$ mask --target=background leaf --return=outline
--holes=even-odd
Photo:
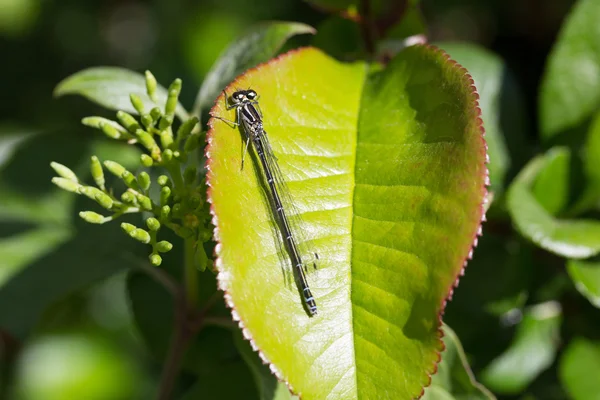
[[[600,262],[597,260],[569,260],[567,264],[567,271],[577,290],[591,302],[596,307],[600,308]]]
[[[285,383],[279,382],[275,376],[273,376],[268,366],[263,364],[257,353],[253,351],[248,341],[244,339],[240,331],[236,330],[234,334],[234,340],[236,347],[252,372],[256,384],[259,390],[260,400],[298,400],[298,397],[291,394]]]
[[[76,94],[81,95],[106,108],[114,110],[122,110],[133,114],[137,114],[130,101],[130,94],[136,94],[141,98],[148,112],[157,105],[147,96],[145,78],[142,74],[122,68],[114,67],[95,67],[80,71],[66,78],[57,85],[53,93],[57,97],[69,94]],[[167,97],[167,90],[158,84],[156,91],[160,108],[163,107]],[[189,118],[187,111],[178,102],[175,113],[182,121]]]
[[[285,42],[291,37],[298,34],[315,33],[315,29],[306,24],[291,22],[270,22],[256,25],[242,35],[229,46],[221,55],[205,78],[197,96],[193,110],[193,114],[199,116],[202,109],[212,104],[225,86],[237,75],[273,57]]]
[[[557,302],[548,302],[531,307],[524,313],[522,321],[518,325],[514,340],[506,351],[485,368],[482,374],[482,382],[493,391],[504,394],[512,394],[521,392],[527,386],[543,371],[553,363],[559,343],[559,329],[562,318],[560,306]]]
[[[539,107],[540,119],[539,123],[542,136],[547,142],[551,139],[556,140],[559,135],[568,133],[572,136],[573,131],[585,126],[600,107],[600,42],[600,30],[597,23],[600,18],[600,3],[595,0],[579,0],[575,5],[563,24],[559,37],[549,56],[542,82]]]
[[[308,277],[319,307],[319,315],[309,319],[293,282],[286,282],[289,259],[278,250],[277,234],[260,182],[260,171],[256,163],[240,172],[242,141],[239,131],[217,120],[211,120],[208,142],[210,196],[217,225],[219,282],[231,307],[266,359],[272,362],[274,370],[304,398],[379,396],[393,391],[398,397],[416,397],[433,372],[441,346],[438,329],[441,306],[465,261],[480,223],[486,173],[484,144],[469,78],[438,50],[418,46],[405,50],[383,70],[366,76],[365,64],[340,64],[312,48],[288,54],[237,79],[231,87],[252,87],[260,94],[265,126],[296,203],[306,222],[304,232],[320,255],[320,268]],[[235,111],[225,111],[220,97],[211,113],[233,120]]]
[[[459,339],[453,330],[446,325],[443,326],[445,350],[441,354],[442,360],[438,366],[438,371],[432,378],[431,385],[425,389],[423,400],[453,399],[460,400],[494,400],[495,398],[485,387],[477,382],[470,368],[465,354]]]
[[[574,219],[558,219],[552,216],[539,202],[531,191],[531,187],[536,178],[547,165],[553,161],[552,152],[549,156],[539,156],[531,160],[511,185],[508,194],[507,205],[517,230],[524,236],[541,247],[556,254],[572,258],[587,258],[600,252],[600,223],[594,220]]]
[[[576,400],[595,400],[600,399],[600,383],[597,378],[600,374],[600,343],[579,337],[571,341],[562,356],[560,362],[559,376],[571,399]]]
[[[508,173],[514,163],[513,170],[523,165],[527,149],[525,139],[528,126],[524,111],[524,101],[520,90],[511,72],[500,57],[477,45],[466,43],[443,43],[435,43],[449,53],[451,57],[468,70],[474,80],[479,96],[479,103],[486,132],[486,139],[490,161],[488,167],[490,176],[491,190],[497,194],[503,191],[506,183]]]

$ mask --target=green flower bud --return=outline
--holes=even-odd
[[[96,196],[103,193],[100,189],[90,186],[80,186],[78,193],[83,195],[93,200],[96,200]]]
[[[142,165],[149,168],[150,167],[153,165],[153,159],[149,156],[146,154],[142,154],[140,157]]]
[[[120,125],[116,122],[105,118],[96,116],[91,117],[83,118],[81,122],[85,125],[91,127],[98,129],[102,129],[106,125],[115,129],[118,133],[116,138],[118,138],[127,131]]]
[[[173,142],[173,138],[172,133],[170,129],[167,129],[160,132],[160,137],[162,148],[165,149],[169,148],[172,144]]]
[[[111,209],[114,203],[111,197],[106,194],[102,192],[98,193],[97,193],[94,199],[98,202],[99,205],[106,209]]]
[[[198,134],[191,134],[187,139],[184,146],[184,150],[187,152],[191,152],[196,149],[199,145],[200,139],[200,135]]]
[[[150,112],[150,116],[152,117],[154,122],[156,122],[162,117],[162,113],[159,107],[154,107]]]
[[[135,205],[138,203],[134,194],[128,191],[126,191],[121,195],[121,199],[124,203],[128,204]]]
[[[145,114],[141,115],[140,119],[143,125],[146,129],[153,127],[154,123],[154,121],[150,115],[148,114]]]
[[[163,186],[161,190],[160,197],[160,204],[164,206],[165,205],[167,204],[171,195],[171,189],[167,186]]]
[[[91,174],[99,188],[103,189],[105,188],[105,179],[103,171],[102,166],[97,156],[92,156],[91,159],[91,164],[90,166]]]
[[[147,226],[150,230],[155,232],[159,230],[161,225],[159,221],[155,218],[151,217],[146,220],[146,222]]]
[[[133,93],[130,94],[130,99],[131,103],[134,108],[140,115],[144,114],[144,105],[142,99],[137,95]]]
[[[60,177],[56,177],[52,178],[52,183],[53,183],[60,188],[69,192],[78,193],[81,186],[80,184],[71,180],[65,178]]]
[[[79,213],[79,216],[87,222],[89,223],[98,224],[103,224],[105,221],[105,217],[97,213],[90,211],[83,211]]]
[[[177,131],[177,137],[180,141],[184,140],[189,136],[196,125],[199,121],[197,117],[194,116],[186,121],[181,125]]]
[[[156,79],[152,73],[148,70],[146,70],[145,73],[146,88],[148,96],[153,100],[151,101],[157,102],[157,96],[156,91],[157,87],[157,83]]]
[[[173,157],[173,153],[172,150],[168,149],[166,149],[163,153],[163,157],[166,162],[170,162],[171,161]]]
[[[127,234],[131,234],[137,227],[136,226],[129,223],[127,223],[123,222],[122,224],[121,222],[121,227]]]
[[[190,165],[185,169],[184,174],[184,179],[185,183],[189,185],[193,183],[196,180],[197,170],[195,166]]]
[[[162,205],[160,212],[160,216],[161,220],[168,220],[169,216],[170,216],[171,208],[167,205],[163,206]]]
[[[142,190],[147,191],[149,188],[151,183],[149,174],[147,172],[143,171],[138,174],[138,175],[137,179],[138,183]]]
[[[194,195],[191,195],[189,200],[190,206],[190,208],[195,210],[196,209],[200,206],[202,201],[201,197],[197,194],[192,194]]]
[[[120,139],[125,135],[109,124],[101,124],[101,129],[106,136],[112,139]]]
[[[165,115],[174,115],[176,108],[178,100],[179,95],[181,90],[182,83],[181,79],[175,79],[170,86],[168,91],[168,95],[165,107]]]
[[[110,172],[119,178],[121,178],[123,174],[126,170],[123,166],[116,162],[108,160],[105,160],[103,164],[109,171]]]
[[[160,175],[157,179],[157,183],[161,186],[165,186],[170,184],[170,180],[168,176],[166,175]]]
[[[172,243],[169,242],[165,240],[161,241],[156,244],[156,250],[162,253],[169,252],[173,247]]]
[[[140,127],[138,123],[133,116],[123,111],[118,111],[117,114],[117,118],[122,126],[126,128],[129,132],[133,133],[137,133],[135,132],[140,129]]]
[[[50,165],[59,176],[65,179],[72,181],[76,183],[78,182],[78,179],[76,175],[72,170],[65,166],[59,163],[55,162],[51,162]]]
[[[141,194],[137,194],[136,197],[137,200],[141,207],[146,210],[151,211],[152,209],[152,203],[149,197],[145,196]]]
[[[129,233],[130,237],[135,238],[133,239],[137,240],[142,243],[147,244],[151,241],[151,237],[149,233],[141,228],[137,228],[130,232]]]
[[[213,235],[210,229],[203,229],[199,237],[202,242],[207,242],[211,239]]]
[[[179,203],[177,203],[173,205],[172,209],[172,213],[174,217],[179,218],[181,215],[181,204]]]
[[[125,184],[130,188],[134,189],[138,189],[139,187],[136,180],[135,176],[129,171],[125,170],[121,176],[122,179]]]
[[[149,256],[150,263],[154,266],[160,266],[162,262],[162,259],[160,255],[154,253]]]
[[[136,129],[135,134],[139,141],[151,154],[153,158],[156,153],[160,155],[160,149],[158,145],[151,134],[141,129]]]
[[[159,123],[159,128],[162,132],[162,130],[166,130],[168,128],[172,125],[174,120],[174,116],[172,115],[164,115],[161,119]]]

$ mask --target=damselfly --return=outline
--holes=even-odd
[[[306,252],[300,250],[306,246],[298,239],[302,237],[300,230],[304,227],[297,227],[296,224],[291,223],[291,219],[297,220],[298,215],[275,156],[268,140],[266,132],[263,127],[262,115],[258,103],[258,94],[253,89],[235,91],[229,99],[224,91],[227,111],[235,108],[237,121],[231,121],[218,117],[217,118],[237,126],[242,126],[246,139],[245,147],[242,159],[242,169],[250,141],[262,165],[262,170],[269,189],[272,210],[280,229],[283,241],[291,259],[296,274],[295,276],[307,310],[311,316],[317,314],[317,305],[309,287],[305,271],[307,263]],[[313,264],[316,269],[317,253],[311,252],[307,256],[314,257]]]

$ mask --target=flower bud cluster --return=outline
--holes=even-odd
[[[57,174],[51,181],[64,190],[85,196],[94,201],[107,212],[103,215],[94,211],[82,211],[79,216],[89,223],[102,224],[129,213],[149,213],[145,229],[125,222],[121,224],[123,231],[132,238],[153,248],[148,259],[155,267],[162,263],[161,254],[172,250],[173,244],[165,240],[157,240],[157,234],[162,227],[167,227],[183,238],[197,240],[196,253],[198,268],[205,269],[208,260],[202,244],[210,240],[211,232],[204,178],[196,167],[195,151],[202,141],[197,117],[192,117],[181,123],[175,132],[173,127],[182,83],[178,78],[169,86],[166,100],[162,106],[158,104],[157,85],[155,77],[147,70],[146,75],[146,88],[148,97],[156,106],[150,109],[138,94],[130,94],[131,104],[139,115],[139,119],[124,111],[117,111],[116,121],[97,116],[84,118],[81,123],[99,130],[111,139],[120,140],[143,148],[144,152],[140,158],[140,172],[134,173],[115,161],[107,160],[102,162],[95,156],[91,157],[90,170],[95,186],[84,185],[74,172],[66,166],[55,162],[50,164]],[[108,187],[105,170],[125,184],[126,189],[119,197]],[[157,168],[164,172],[153,180]]]

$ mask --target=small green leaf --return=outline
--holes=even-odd
[[[569,150],[562,147],[550,149],[545,155],[545,164],[544,168],[540,170],[533,183],[532,187],[532,191],[537,201],[552,215],[556,215],[565,209],[569,201],[570,177],[570,168],[571,154]]]
[[[138,113],[131,103],[130,95],[134,94],[140,98],[146,109],[150,109],[157,105],[146,94],[146,80],[144,75],[126,69],[114,67],[96,67],[83,70],[72,75],[58,84],[54,91],[56,97],[71,94],[79,94],[100,105],[109,109],[126,111],[132,113]],[[168,93],[164,87],[158,86],[156,90],[158,101],[161,105],[166,102]],[[176,115],[182,120],[187,120],[189,116],[181,104],[177,104]]]
[[[596,307],[600,308],[600,261],[596,260],[569,260],[567,264],[567,271],[577,290],[591,302]]]
[[[199,117],[202,109],[212,104],[225,86],[237,75],[273,57],[281,47],[290,37],[301,34],[315,33],[315,29],[306,24],[291,22],[270,22],[257,25],[248,30],[236,40],[224,51],[206,76],[198,93],[192,114]]]
[[[587,258],[600,252],[600,222],[581,219],[574,220],[558,219],[554,217],[541,205],[532,192],[531,188],[537,177],[553,158],[546,155],[532,159],[510,186],[507,196],[507,205],[515,226],[523,236],[545,249],[559,255],[571,258]],[[551,157],[554,152],[550,152]]]
[[[600,380],[597,379],[600,375],[600,343],[579,337],[575,337],[568,345],[561,358],[559,366],[559,377],[563,387],[566,389],[570,399],[575,400],[600,400]]]
[[[438,400],[443,398],[454,399],[485,400],[495,400],[495,397],[482,385],[476,381],[468,363],[464,350],[455,332],[450,329],[447,325],[444,325],[444,339],[445,349],[441,354],[442,360],[438,367],[437,373],[433,375],[431,385],[425,389],[423,400]]]
[[[560,326],[562,318],[560,305],[555,302],[547,302],[532,307],[525,311],[522,321],[518,325],[516,334],[509,348],[502,354],[491,362],[482,372],[482,382],[493,391],[504,394],[517,394],[527,387],[538,375],[553,364],[559,343]]]
[[[317,303],[319,315],[309,318],[302,305],[302,300],[293,281],[285,280],[291,273],[288,256],[281,249],[271,207],[265,197],[260,166],[251,159],[241,171],[243,140],[240,131],[215,118],[209,121],[207,178],[218,240],[216,250],[220,287],[227,292],[227,301],[266,360],[272,363],[271,369],[303,399],[344,398],[384,398],[392,392],[395,398],[415,398],[429,381],[441,350],[439,316],[446,298],[470,252],[482,219],[486,174],[486,154],[474,92],[464,71],[449,61],[443,52],[426,46],[413,46],[402,52],[383,69],[370,70],[364,63],[343,64],[312,48],[291,52],[240,77],[230,87],[253,87],[259,94],[264,123],[273,151],[299,213],[303,213],[304,225],[300,229],[320,257],[317,271],[309,273],[308,280]],[[235,118],[235,110],[226,110],[221,96],[211,114],[231,120]]]
[[[595,114],[600,106],[600,45],[600,31],[597,24],[600,19],[600,3],[596,0],[581,0],[576,3],[563,24],[557,41],[549,57],[541,86],[539,109],[540,113],[540,129],[543,138],[547,140],[581,127]]]

